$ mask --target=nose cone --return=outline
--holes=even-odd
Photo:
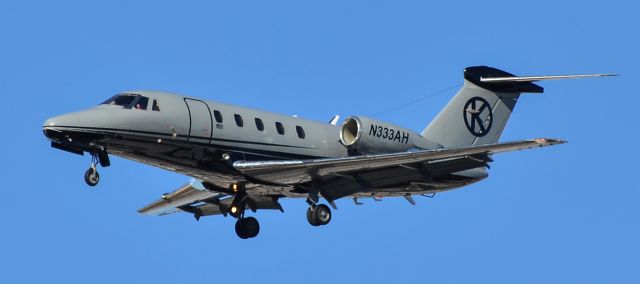
[[[43,129],[47,129],[46,128],[51,126],[52,127],[56,125],[58,120],[57,117],[51,117],[45,121],[43,125]]]
[[[57,117],[52,117],[46,120],[43,125],[43,129],[44,135],[48,138],[52,140],[58,140],[59,136],[60,136],[61,132],[54,127],[59,124],[60,119],[58,118],[61,116],[55,116]]]
[[[50,118],[45,121],[43,125],[43,128],[47,129],[48,128],[54,128],[62,126],[74,126],[77,122],[76,114],[74,113],[69,113],[71,114],[66,114],[53,117]]]
[[[81,111],[68,113],[49,118],[45,121],[42,128],[56,128],[54,129],[64,128],[85,126],[94,122],[93,118],[97,117],[96,114],[100,114],[100,112],[93,109],[90,109]]]
[[[96,108],[92,108],[85,110],[64,114],[47,119],[43,125],[44,134],[49,138],[55,140],[61,137],[65,139],[82,136],[85,136],[89,130],[93,130],[97,128],[102,128],[109,127],[114,120],[118,120],[119,116],[112,111]]]
[[[44,122],[43,127],[43,131],[45,136],[50,139],[54,140],[58,140],[62,135],[64,131],[64,127],[74,126],[78,124],[78,120],[75,113],[68,113],[70,114],[65,114],[49,118]]]

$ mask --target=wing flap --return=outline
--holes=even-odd
[[[542,138],[537,139],[517,141],[485,145],[433,150],[425,150],[413,152],[405,152],[386,154],[355,156],[351,157],[285,161],[238,161],[234,163],[234,167],[243,173],[260,180],[268,182],[286,185],[297,184],[320,179],[326,176],[346,173],[355,171],[370,170],[417,163],[434,163],[457,158],[465,158],[480,154],[490,154],[548,146],[565,143],[563,140]]]
[[[138,212],[147,215],[165,215],[174,212],[176,208],[179,208],[203,200],[225,197],[225,194],[218,193],[206,190],[200,190],[196,188],[191,184],[186,184],[169,194],[163,194],[162,198],[138,210]]]

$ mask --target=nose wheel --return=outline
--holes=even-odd
[[[85,172],[84,176],[85,182],[90,186],[95,186],[99,183],[100,177],[95,167],[91,167]]]
[[[328,206],[323,204],[312,206],[307,209],[307,214],[306,214],[308,222],[313,226],[318,226],[327,225],[331,220],[331,211]]]

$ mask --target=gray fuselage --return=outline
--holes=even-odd
[[[351,154],[340,141],[340,129],[335,125],[226,104],[214,101],[208,101],[167,93],[147,91],[131,91],[119,95],[96,107],[51,118],[44,123],[45,135],[65,148],[82,152],[101,151],[191,176],[217,185],[222,188],[232,183],[247,181],[247,177],[234,170],[232,163],[239,160],[258,161],[292,159],[309,159],[346,157]],[[455,177],[447,176],[440,180],[429,180],[428,190],[419,187],[415,191],[437,191],[458,187],[486,177],[486,172],[482,170]],[[392,195],[401,194],[407,190],[406,184],[365,189]],[[248,180],[256,184],[263,184],[265,188],[277,185]],[[283,189],[277,189],[288,196]]]

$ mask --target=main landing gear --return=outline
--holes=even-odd
[[[313,226],[318,226],[327,225],[331,220],[331,211],[328,206],[323,204],[313,205],[308,208],[306,214],[308,222]]]
[[[331,220],[331,210],[327,205],[323,204],[318,204],[319,200],[319,195],[320,191],[317,186],[312,185],[309,189],[309,195],[306,201],[310,206],[307,210],[306,216],[309,223],[313,226],[318,226],[327,225]],[[331,203],[335,207],[334,203]]]
[[[88,186],[96,186],[99,182],[100,178],[99,174],[97,170],[97,165],[99,164],[103,167],[107,167],[111,164],[107,153],[104,150],[99,152],[97,151],[91,153],[92,158],[90,167],[87,170],[84,175],[84,179]]]
[[[242,184],[233,184],[229,187],[231,191],[236,193],[236,194],[229,208],[229,212],[232,216],[237,218],[235,226],[235,230],[237,235],[242,239],[247,239],[256,237],[258,235],[260,228],[259,224],[256,218],[252,217],[245,217],[245,210],[247,203],[248,196],[246,193]]]
[[[259,224],[256,218],[252,217],[245,217],[237,219],[235,226],[235,230],[237,235],[242,239],[254,238],[258,235],[260,228]]]

